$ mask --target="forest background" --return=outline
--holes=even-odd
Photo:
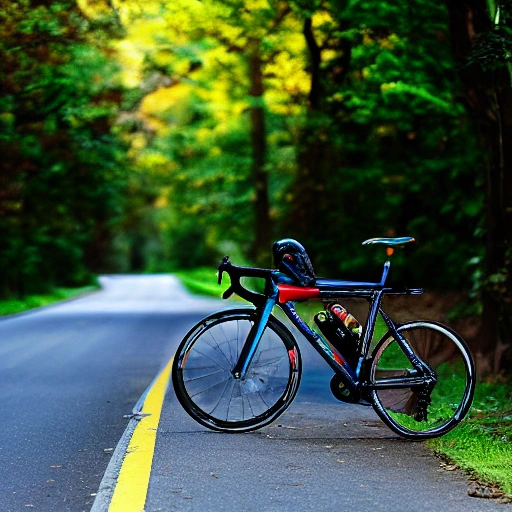
[[[164,272],[215,264],[224,253],[236,260],[269,267],[271,241],[285,236],[299,239],[306,247],[319,275],[369,278],[369,268],[378,272],[382,254],[359,246],[367,237],[412,235],[419,241],[413,251],[397,256],[393,279],[438,290],[460,290],[466,297],[456,314],[483,319],[471,342],[484,372],[512,369],[512,262],[512,24],[510,2],[490,0],[375,0],[145,0],[18,0],[0,3],[0,296],[13,298],[46,291],[58,286],[82,286],[102,272]]]

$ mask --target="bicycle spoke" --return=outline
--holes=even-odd
[[[231,363],[235,360],[233,360],[232,347],[231,349],[232,343],[230,342],[235,341],[236,338],[230,339],[229,339],[225,332],[224,327],[221,323],[219,326],[219,327],[223,334],[228,348],[230,360],[230,364]]]
[[[224,382],[229,383],[231,379],[230,378],[228,375],[226,378],[219,381],[214,384],[207,386],[209,387],[203,388],[190,394],[191,398],[194,398],[200,395],[203,395],[209,391],[215,389],[223,384]]]
[[[234,381],[232,379],[228,379],[225,386],[223,391],[219,399],[214,407],[209,412],[210,415],[213,414],[216,409],[217,409],[225,395],[225,393],[227,389],[230,384],[234,385]]]
[[[184,381],[188,383],[191,382],[210,377],[219,373],[226,373],[222,370],[219,370],[212,373],[198,376],[198,377],[184,379]],[[194,370],[203,369],[205,368],[194,368]]]
[[[199,349],[196,348],[195,351],[198,354],[210,360],[217,366],[221,368],[226,371],[230,371],[230,368],[226,368],[223,366],[217,361],[212,358],[208,355],[203,352]]]
[[[219,350],[226,360],[226,361],[230,367],[232,363],[227,357],[220,347],[216,339],[213,335],[210,329],[208,332],[208,333],[216,345]]]
[[[261,368],[273,365],[278,362],[280,361],[284,361],[289,362],[289,358],[287,354],[286,356],[282,355],[284,356],[274,357],[276,358],[260,363],[258,360],[255,364],[256,369],[257,368]]]

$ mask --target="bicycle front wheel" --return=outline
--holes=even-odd
[[[411,377],[415,373],[412,365],[390,332],[376,346],[372,356],[372,362],[370,372],[370,383],[377,387],[371,391],[372,405],[382,420],[397,434],[413,439],[427,439],[441,436],[455,427],[466,416],[471,404],[475,387],[475,377],[474,364],[466,344],[454,331],[436,322],[424,321],[417,321],[402,325],[397,330],[407,340],[417,356],[433,370],[435,377],[435,384],[418,385],[385,389],[390,380]]]
[[[298,389],[301,372],[301,361],[299,349],[293,337],[285,326],[274,317],[270,317],[246,376],[242,379],[235,379],[232,372],[255,319],[254,309],[238,309],[225,311],[209,316],[194,327],[185,337],[179,347],[174,360],[172,374],[174,388],[181,405],[196,421],[211,429],[228,432],[244,432],[259,428],[275,420],[290,405]]]

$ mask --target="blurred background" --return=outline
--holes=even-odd
[[[215,265],[225,253],[236,262],[270,267],[272,241],[294,236],[304,244],[319,276],[371,279],[379,274],[383,251],[359,245],[367,238],[381,236],[413,236],[419,241],[413,249],[395,256],[392,280],[456,294],[452,317],[472,324],[471,341],[487,372],[509,367],[508,345],[511,341],[512,165],[511,24],[509,7],[494,1],[376,0],[283,1],[273,0],[19,0],[0,4],[0,297],[18,297],[90,284],[98,273],[169,272]]]

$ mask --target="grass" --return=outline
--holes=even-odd
[[[223,281],[222,286],[219,286],[217,282],[217,271],[215,268],[207,267],[201,267],[195,269],[178,271],[174,273],[181,281],[187,290],[194,294],[200,295],[213,296],[219,298],[228,286],[229,280],[227,276],[225,277],[226,281]]]
[[[507,439],[498,437],[487,432],[476,423],[470,420],[461,424],[454,430],[442,437],[428,442],[428,446],[433,448],[435,452],[447,458],[479,481],[486,484],[499,487],[508,497],[512,497],[512,445]]]
[[[444,436],[427,441],[427,446],[443,459],[448,460],[465,471],[472,477],[482,484],[499,489],[505,494],[505,498],[512,498],[512,381],[496,380],[492,382],[482,382],[477,384],[473,406],[467,418],[453,430]],[[229,284],[223,282],[222,287],[217,286],[214,269],[201,268],[195,270],[176,273],[188,290],[197,294],[220,296]],[[319,309],[319,305],[313,303],[297,304],[299,313],[309,323],[314,315]],[[376,327],[376,337],[380,338],[386,331],[385,325],[379,318]],[[444,382],[450,383],[450,379]]]
[[[467,419],[452,431],[440,438],[428,441],[427,445],[441,455],[446,457],[481,482],[493,486],[498,486],[510,498],[512,494],[512,388],[511,382],[503,381],[477,383],[473,406]]]
[[[172,273],[179,278],[187,290],[193,294],[211,296],[221,298],[223,293],[229,286],[230,280],[227,274],[223,275],[222,285],[219,285],[217,279],[217,269],[209,267],[200,267],[195,269],[179,271]],[[262,292],[264,288],[264,280],[255,278],[242,278],[242,284],[251,290]],[[237,296],[233,295],[232,298],[237,299]]]
[[[94,285],[77,288],[56,288],[51,292],[47,294],[31,295],[18,299],[8,299],[0,300],[0,315],[8,315],[18,313],[35,308],[49,305],[57,302],[75,297],[84,293],[98,289],[98,286]]]

